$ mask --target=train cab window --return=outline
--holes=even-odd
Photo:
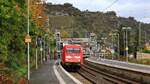
[[[80,53],[80,48],[67,48],[66,51],[66,53]]]
[[[78,48],[74,48],[74,53],[80,53],[80,49]]]

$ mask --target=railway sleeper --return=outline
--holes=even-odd
[[[96,82],[96,77],[85,71],[84,72],[81,68],[80,72],[79,70],[78,73],[88,80],[94,84],[96,84],[95,80]]]
[[[122,78],[134,81],[139,82],[143,84],[150,84],[148,83],[150,80],[149,81],[150,77],[146,75],[141,74],[143,75],[136,74],[138,73],[133,72],[129,71],[131,72],[127,71],[124,70],[124,71],[121,69],[119,69],[107,66],[103,65],[98,65],[100,64],[93,63],[86,61],[85,60],[85,64],[98,70],[100,70],[106,72],[107,70],[107,73],[111,73],[110,74],[122,77]]]
[[[89,68],[87,69],[91,69],[91,71],[97,72],[98,75],[98,73],[103,75],[104,79],[108,80],[113,81],[118,84],[140,84],[136,81],[134,81],[127,78],[121,77],[123,78],[119,78],[122,76],[116,76],[116,74],[111,74],[107,72],[109,71],[105,72],[107,71],[102,71],[98,69],[92,68],[91,67],[91,66],[84,65],[84,67]],[[95,74],[96,74],[96,73],[95,72]]]

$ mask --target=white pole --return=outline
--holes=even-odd
[[[127,30],[131,29],[131,27],[123,27],[124,31],[125,30],[124,35],[124,39],[125,39],[124,44],[125,50],[126,60],[128,63],[128,34]]]
[[[36,69],[38,69],[38,60],[37,51],[37,47],[36,49]]]
[[[106,50],[103,54],[104,60],[106,58],[105,55]],[[104,38],[104,43],[106,49],[105,39],[107,38]]]
[[[45,62],[45,57],[46,57],[45,54],[45,34],[44,36],[44,48],[43,46],[44,50],[43,48],[44,52],[44,57],[43,55],[44,58],[43,58]]]
[[[28,80],[30,80],[30,60],[29,49],[29,45],[30,47],[29,43],[27,43],[28,45]]]
[[[112,47],[113,51],[112,56],[112,61],[114,58],[114,38],[112,33],[112,45],[113,49]]]
[[[128,34],[127,36],[128,32],[127,34],[127,28],[126,30],[126,60],[128,63]]]
[[[124,57],[126,54],[126,48],[125,50],[126,46],[126,41],[125,43],[126,40],[125,35],[125,31],[123,37],[124,35]]]
[[[118,34],[118,58],[120,58],[120,41],[119,30],[117,36]],[[118,25],[118,30],[120,27],[120,23],[119,19],[117,19],[118,23],[117,27]]]
[[[37,36],[36,38],[36,69],[38,69],[38,61],[37,50]]]
[[[139,51],[141,48],[141,23],[139,23]]]
[[[27,55],[28,61],[28,80],[30,80],[30,53],[29,55],[30,46],[29,42],[27,43],[28,47],[28,51],[27,49],[28,55],[27,53],[28,57]],[[27,18],[27,24],[28,22],[27,26],[28,24],[27,31],[28,35],[29,33],[29,29],[30,25],[29,20],[29,7],[30,1],[28,0],[28,4],[27,13],[28,13]]]
[[[143,43],[146,43],[147,39],[147,33],[148,32],[144,31],[145,35],[144,34],[145,38],[145,42]]]
[[[119,34],[117,34],[118,38],[118,59],[120,56],[120,43]]]
[[[41,64],[43,63],[42,60],[43,60],[42,57],[43,59],[42,53],[43,49],[42,46],[42,42],[41,44],[41,50],[40,48],[41,54]]]

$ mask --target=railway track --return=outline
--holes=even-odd
[[[81,84],[93,84],[93,83],[81,75],[80,73],[76,72],[70,72],[70,74],[80,81],[81,82],[83,83]]]
[[[130,69],[122,68],[116,66],[114,67],[115,66],[110,66],[97,63],[86,60],[85,59],[84,63],[79,70],[72,72],[74,73],[70,72],[69,73],[71,74],[79,80],[84,84],[88,84],[84,82],[83,83],[83,79],[88,79],[86,80],[90,81],[90,84],[150,84],[150,74],[146,74],[146,72],[135,71],[131,69],[130,71]]]
[[[133,80],[126,78],[125,78],[122,76],[121,75],[119,76],[110,72],[102,70],[103,69],[94,68],[97,67],[89,64],[87,64],[85,63],[78,72],[80,74],[84,77],[90,81],[94,84],[142,84],[138,82],[140,81],[137,81]]]

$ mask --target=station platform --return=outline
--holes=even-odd
[[[49,60],[51,61],[44,62],[42,66],[40,67],[39,68],[39,69],[32,71],[31,76],[31,80],[30,78],[29,84],[82,84],[81,82],[68,73],[68,72],[64,70],[62,66],[58,63],[57,62],[59,61],[55,60]]]
[[[124,69],[131,70],[144,73],[149,74],[150,74],[150,66],[146,65],[132,63],[120,61],[114,60],[106,59],[95,57],[90,57],[92,58],[87,58],[86,60],[96,63],[105,65],[115,67]]]
[[[53,69],[54,61],[55,60],[49,60],[51,61],[44,62],[42,66],[40,67],[38,68],[40,69],[34,70],[31,74],[31,78],[29,82],[29,84],[59,84],[59,82],[55,74]]]

